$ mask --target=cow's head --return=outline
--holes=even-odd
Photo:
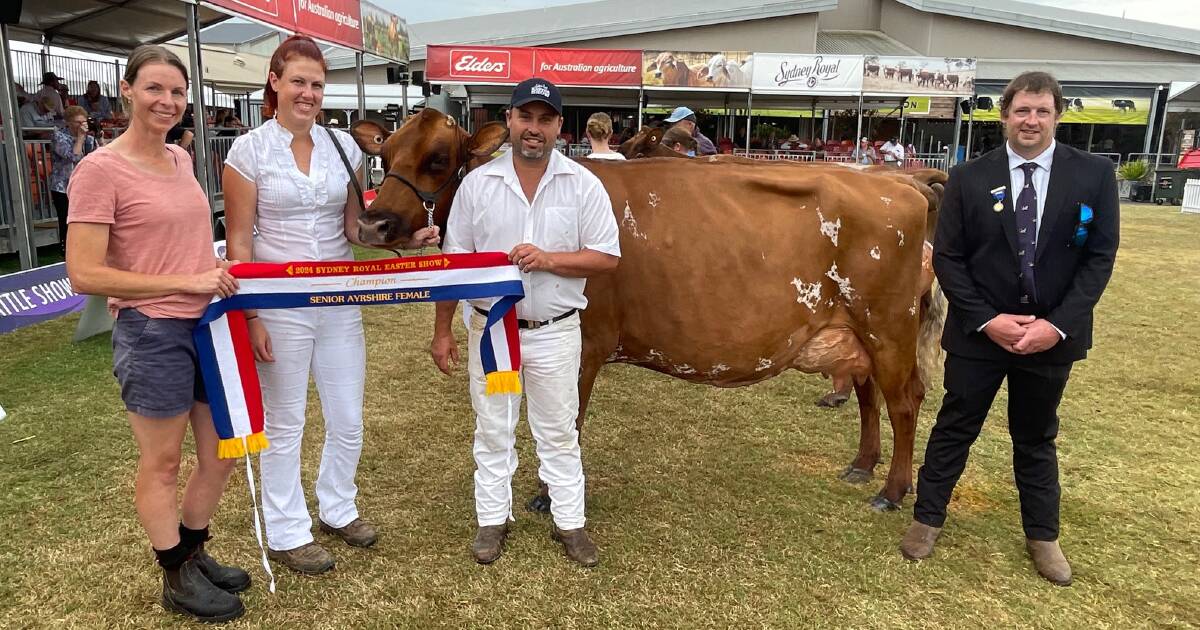
[[[646,126],[642,128],[636,135],[620,145],[617,151],[629,159],[633,159],[653,157],[684,157],[667,147],[661,145],[660,143],[665,132],[662,128]]]
[[[496,122],[486,124],[473,135],[467,133],[451,118],[434,109],[428,108],[409,118],[396,132],[389,132],[373,120],[361,120],[352,125],[351,132],[365,154],[382,157],[385,176],[375,201],[359,218],[359,238],[364,244],[393,250],[409,239],[414,232],[427,225],[427,208],[433,208],[435,223],[444,230],[453,197],[466,172],[486,162],[507,138],[508,132],[503,124]]]

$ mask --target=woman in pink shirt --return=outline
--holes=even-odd
[[[223,621],[240,616],[245,611],[237,593],[249,587],[250,577],[241,569],[219,565],[205,550],[209,521],[225,488],[234,461],[217,459],[217,439],[197,363],[191,331],[215,294],[226,298],[237,290],[237,280],[226,271],[232,262],[218,261],[214,254],[208,201],[192,173],[192,162],[184,149],[164,143],[167,132],[179,121],[186,105],[187,69],[177,56],[160,46],[146,45],[131,53],[120,91],[132,110],[129,129],[113,142],[82,159],[70,179],[67,269],[76,292],[109,296],[109,309],[117,318],[113,331],[114,369],[140,455],[134,496],[138,516],[163,570],[162,606],[204,621]],[[187,482],[181,507],[176,498],[182,443],[190,424],[195,440],[198,461]]]

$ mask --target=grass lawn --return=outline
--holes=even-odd
[[[1112,283],[1096,314],[1096,349],[1074,372],[1061,409],[1060,459],[1063,487],[1063,546],[1075,570],[1075,585],[1064,590],[1039,579],[1025,556],[1005,417],[993,414],[974,450],[934,558],[916,565],[902,559],[896,545],[911,518],[911,496],[904,511],[877,515],[865,503],[881,484],[886,463],[871,486],[849,486],[835,477],[856,451],[858,427],[854,403],[832,412],[812,405],[828,383],[795,372],[753,387],[729,390],[690,385],[638,368],[611,365],[601,372],[585,435],[589,527],[601,549],[601,566],[588,571],[571,565],[548,536],[549,517],[519,511],[504,557],[491,567],[476,566],[466,549],[474,531],[471,446],[473,427],[464,369],[446,379],[427,357],[433,307],[426,305],[364,309],[369,347],[366,442],[359,474],[361,512],[381,527],[381,542],[372,550],[355,550],[317,534],[338,557],[337,571],[319,578],[300,577],[277,565],[278,593],[268,595],[254,540],[244,468],[237,469],[213,525],[213,554],[249,569],[256,583],[244,597],[249,613],[233,627],[421,627],[692,628],[1185,627],[1200,622],[1200,463],[1194,458],[1200,425],[1200,360],[1195,336],[1200,308],[1200,216],[1182,216],[1174,208],[1126,205],[1122,248]],[[183,625],[158,605],[159,575],[132,506],[136,452],[113,377],[108,336],[69,344],[76,316],[0,336],[0,402],[9,413],[0,433],[0,627],[142,627]],[[311,507],[323,425],[314,393],[304,454],[304,479]],[[522,504],[535,486],[537,465],[527,427],[521,424],[515,493]],[[918,465],[940,394],[932,392],[921,414],[917,443]],[[885,457],[891,452],[885,423]]]

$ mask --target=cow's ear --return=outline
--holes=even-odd
[[[368,119],[353,122],[351,126],[351,133],[357,143],[364,153],[373,156],[378,156],[382,154],[383,146],[391,132],[382,127],[379,123]]]
[[[491,156],[508,138],[509,133],[507,128],[504,124],[497,122],[490,122],[479,129],[467,141],[467,149],[469,154],[476,158]]]

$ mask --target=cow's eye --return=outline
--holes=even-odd
[[[449,165],[449,160],[447,155],[434,155],[429,162],[429,169],[436,171],[442,171],[447,169]]]

